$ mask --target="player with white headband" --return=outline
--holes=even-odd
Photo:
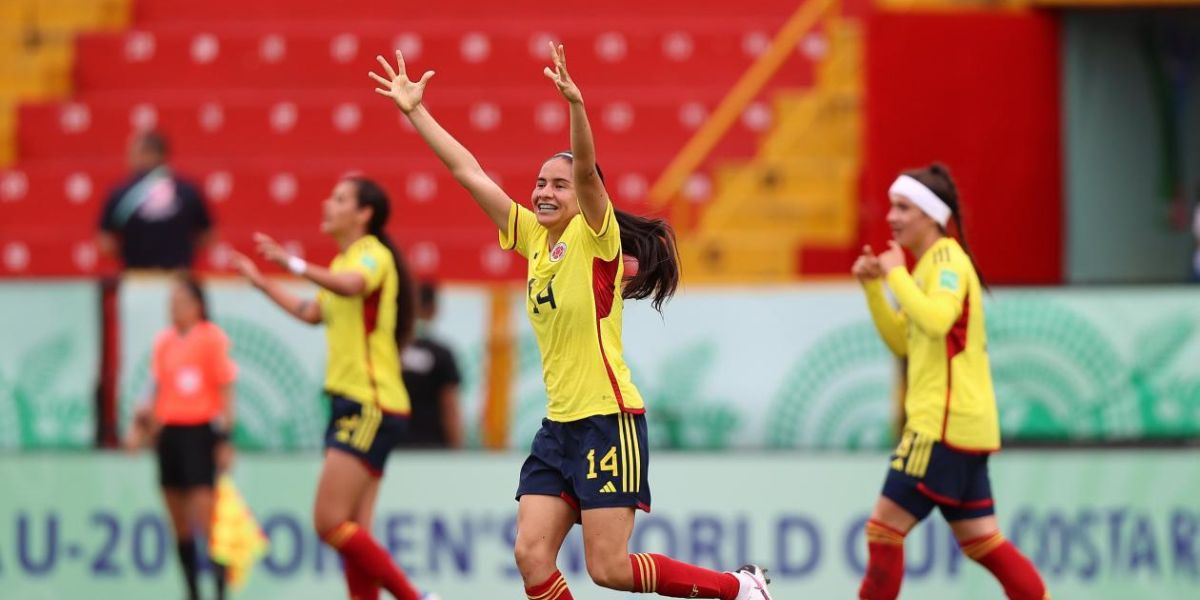
[[[890,463],[883,490],[865,527],[869,553],[868,566],[858,594],[861,600],[892,600],[898,597],[904,570],[903,545],[906,534],[937,507],[949,524],[964,553],[993,573],[1011,600],[1048,600],[1045,585],[1033,564],[1001,535],[995,514],[988,471],[988,456],[1000,448],[1000,434],[987,350],[982,295],[985,288],[964,237],[958,193],[946,167],[936,164],[902,173],[889,189],[891,204],[887,217],[893,236],[888,250],[877,256],[866,246],[851,270],[863,285],[873,321],[883,341],[896,356],[907,359],[904,430]],[[903,250],[911,251],[917,262],[910,275]],[[894,309],[883,292],[885,282],[899,306]],[[951,223],[958,239],[947,233]]]

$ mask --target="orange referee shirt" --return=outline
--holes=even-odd
[[[222,330],[211,322],[203,321],[182,334],[175,327],[168,327],[159,334],[155,342],[151,368],[156,383],[155,416],[160,423],[168,425],[194,425],[208,423],[221,414],[225,409],[222,389],[236,379],[237,367],[229,355],[229,340]]]

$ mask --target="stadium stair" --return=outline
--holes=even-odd
[[[824,24],[828,49],[818,68],[815,84],[806,90],[778,90],[772,99],[775,121],[763,137],[752,160],[717,165],[712,200],[702,209],[694,227],[681,236],[680,245],[689,282],[754,282],[795,280],[803,271],[801,258],[804,248],[844,248],[856,242],[862,123],[862,31],[858,20],[835,16]],[[676,204],[690,202],[685,196],[674,200]]]

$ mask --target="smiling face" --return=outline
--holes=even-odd
[[[542,165],[531,199],[531,208],[537,217],[539,224],[551,230],[561,230],[579,212],[578,201],[573,187],[571,162],[564,157],[554,157]]]
[[[365,230],[366,224],[370,217],[371,211],[365,208],[360,207],[357,198],[357,188],[354,182],[349,180],[342,180],[335,185],[329,198],[323,202],[323,217],[321,227],[321,232],[336,238],[346,237],[361,228]]]
[[[890,194],[891,207],[887,215],[887,220],[892,233],[893,239],[903,247],[911,251],[922,246],[924,242],[930,238],[940,235],[940,229],[937,223],[906,197],[899,194]]]

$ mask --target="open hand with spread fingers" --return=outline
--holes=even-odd
[[[565,99],[572,104],[581,104],[583,101],[581,93],[578,87],[571,78],[566,68],[565,48],[560,44],[556,45],[550,42],[551,58],[555,68],[545,67],[544,72],[545,76],[554,82]]]
[[[392,99],[400,110],[406,114],[416,109],[421,104],[424,91],[428,81],[435,75],[434,71],[427,71],[415,82],[409,79],[401,51],[396,50],[395,54],[397,65],[395,69],[381,56],[377,56],[377,60],[383,69],[385,76],[380,75],[372,71],[368,75],[380,86],[373,91],[379,94]]]
[[[253,238],[256,245],[256,251],[261,257],[282,267],[287,267],[291,255],[277,242],[269,236],[260,232],[255,232]]]

